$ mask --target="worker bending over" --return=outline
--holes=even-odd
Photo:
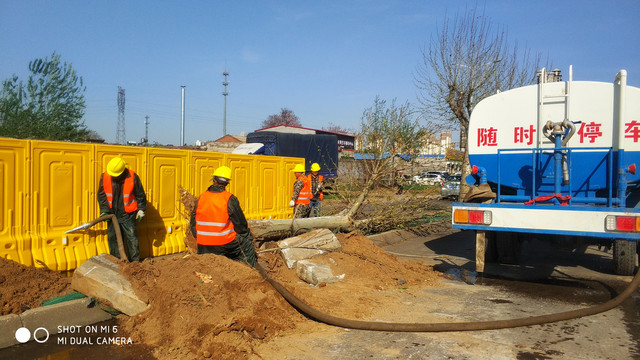
[[[145,215],[147,202],[145,193],[139,177],[134,171],[127,169],[125,161],[120,157],[115,157],[108,162],[107,169],[100,178],[97,198],[102,216],[109,214],[115,214],[128,251],[128,259],[134,261],[140,261],[139,242],[137,234],[136,219],[141,222]],[[118,258],[127,255],[119,253],[115,229],[112,222],[108,221],[107,233],[109,250],[110,254]]]
[[[312,196],[310,200],[309,209],[309,217],[316,217],[320,215],[321,202],[323,199],[323,176],[318,174],[321,169],[318,163],[313,163],[311,167],[311,172],[308,176]]]
[[[289,206],[294,208],[293,218],[304,218],[309,216],[309,206],[312,195],[311,192],[311,186],[308,177],[304,176],[305,170],[304,164],[296,164],[293,170],[296,178],[293,188],[293,192]]]
[[[253,244],[253,239],[244,214],[236,197],[225,189],[231,179],[231,168],[222,165],[214,171],[212,180],[214,184],[202,193],[196,202],[191,215],[190,229],[197,241],[197,254],[211,253],[225,256],[233,260],[242,261],[252,266],[256,266],[257,258]]]

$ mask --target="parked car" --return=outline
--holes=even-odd
[[[440,185],[442,184],[444,180],[444,176],[434,172],[429,172],[418,175],[417,175],[413,177],[413,182],[422,185]]]
[[[461,178],[461,174],[457,174],[448,177],[443,183],[440,190],[441,196],[444,198],[457,197],[459,194]]]
[[[444,179],[448,178],[451,175],[446,171],[428,171],[424,174],[430,175],[428,174],[435,174],[439,175]]]

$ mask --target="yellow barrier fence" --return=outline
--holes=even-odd
[[[184,188],[197,197],[209,187],[213,171],[222,164],[232,168],[232,179],[228,190],[237,196],[247,219],[291,218],[292,211],[288,206],[294,180],[292,168],[305,159],[254,155],[240,155],[188,150],[74,143],[0,138],[0,256],[28,266],[45,267],[54,270],[73,270],[92,256],[108,252],[106,224],[99,224],[90,229],[69,234],[65,231],[97,218],[100,212],[96,197],[100,178],[109,160],[116,156],[124,157],[128,167],[138,174],[146,191],[148,203],[145,220],[138,224],[141,258],[178,253],[186,250],[184,239],[186,235],[189,221],[180,200],[179,187]]]

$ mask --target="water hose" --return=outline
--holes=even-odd
[[[345,319],[326,314],[308,305],[299,299],[278,282],[270,278],[262,264],[255,265],[262,277],[296,309],[310,318],[331,325],[345,328],[377,331],[400,332],[437,332],[460,331],[492,330],[536,325],[573,319],[593,315],[613,309],[630,297],[640,284],[640,271],[638,271],[630,283],[624,291],[614,298],[596,306],[553,314],[513,319],[488,321],[441,323],[398,323],[365,321]]]

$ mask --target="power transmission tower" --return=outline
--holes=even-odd
[[[229,72],[226,70],[223,71],[224,80],[222,84],[224,85],[224,90],[222,94],[224,97],[224,105],[223,126],[223,136],[227,134],[226,127],[226,113],[227,101],[227,97],[229,93],[227,90],[227,85],[228,87],[229,83],[227,80],[228,75],[229,77]]]
[[[149,140],[148,134],[149,116],[145,116],[145,133],[144,144],[148,144]]]
[[[116,139],[116,143],[124,145],[126,144],[125,123],[125,117],[124,113],[125,109],[125,90],[118,85],[118,96],[117,100],[118,108],[118,118]]]

